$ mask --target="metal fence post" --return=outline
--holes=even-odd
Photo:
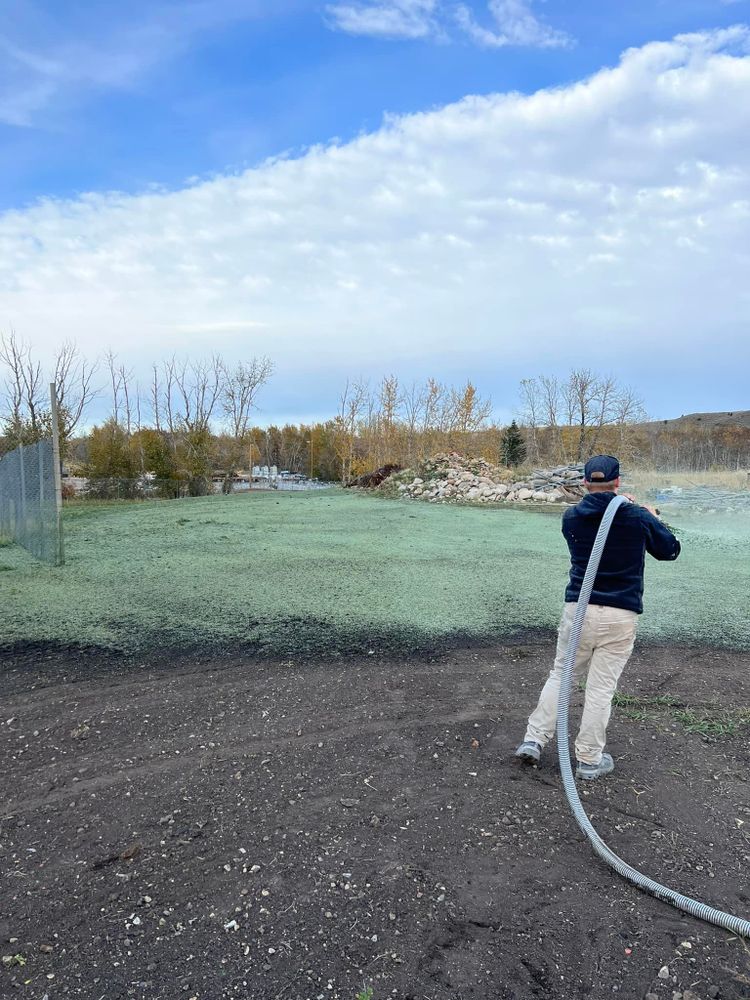
[[[61,566],[64,562],[64,548],[62,528],[62,483],[59,434],[59,418],[55,382],[50,384],[51,417],[53,445],[53,457],[55,492],[56,522],[56,542],[55,565]]]
[[[20,533],[25,543],[27,540],[27,529],[28,519],[26,511],[26,492],[25,469],[24,446],[20,443],[18,448],[19,456],[20,478],[20,502],[21,518]]]

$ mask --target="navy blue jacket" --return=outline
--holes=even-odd
[[[644,581],[645,552],[659,560],[675,560],[681,551],[680,543],[669,529],[646,509],[632,502],[621,506],[615,515],[603,553],[590,599],[591,603],[626,609],[641,614],[643,610],[642,600]],[[577,505],[565,511],[562,521],[562,530],[571,554],[570,580],[565,593],[565,602],[577,601],[594,540],[604,512],[615,494],[611,492],[588,493]]]

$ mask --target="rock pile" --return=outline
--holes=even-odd
[[[477,502],[482,503],[515,502],[576,503],[585,494],[582,465],[569,465],[535,470],[525,479],[513,480],[514,471],[492,465],[481,459],[467,459],[453,453],[448,455],[439,455],[416,470],[405,470],[389,478],[384,485],[388,491],[409,499],[419,499],[432,502]]]

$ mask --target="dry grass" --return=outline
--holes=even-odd
[[[624,478],[627,484],[633,484],[642,489],[648,490],[669,487],[678,487],[687,488],[699,486],[707,486],[727,489],[733,491],[737,491],[750,488],[750,473],[744,470],[720,470],[701,472],[660,472],[643,469],[628,469],[627,474]]]

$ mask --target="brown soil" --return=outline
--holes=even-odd
[[[0,996],[161,999],[257,998],[261,1000],[353,1000],[366,983],[377,1000],[505,1000],[620,997],[750,997],[749,945],[639,892],[599,862],[575,825],[565,801],[551,747],[538,770],[523,768],[511,757],[552,656],[552,638],[543,636],[492,649],[466,649],[414,660],[369,658],[332,663],[217,660],[192,654],[181,660],[116,661],[92,654],[48,650],[10,656],[0,676],[3,800],[0,827]],[[616,773],[584,791],[584,800],[601,835],[622,856],[665,883],[731,912],[750,917],[750,731],[711,740],[685,731],[672,709],[653,705],[665,693],[690,706],[713,705],[731,711],[750,704],[747,656],[723,651],[640,647],[626,671],[623,691],[652,701],[641,720],[616,709],[609,731]]]

